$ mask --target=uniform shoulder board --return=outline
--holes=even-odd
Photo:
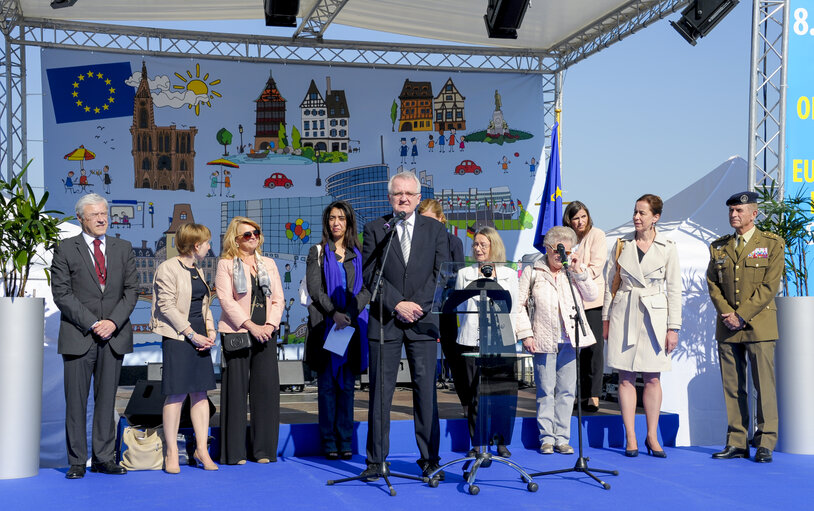
[[[783,238],[776,234],[771,232],[763,231],[764,236],[771,239],[779,241],[783,241]]]
[[[712,242],[712,245],[725,245],[729,240],[732,236],[731,234],[727,234],[717,239]]]

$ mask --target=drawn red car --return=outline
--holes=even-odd
[[[476,175],[480,174],[482,171],[481,167],[477,165],[471,160],[463,160],[455,169],[455,174],[462,175],[469,173],[473,173]]]
[[[291,188],[293,186],[293,182],[285,175],[281,173],[274,173],[268,178],[264,182],[264,187],[269,188],[274,188],[277,186],[282,186],[287,189]]]

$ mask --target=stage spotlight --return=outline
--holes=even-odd
[[[670,22],[673,27],[687,42],[694,46],[696,45],[697,39],[706,36],[739,2],[739,0],[693,0],[682,12],[682,17],[676,22]]]
[[[52,0],[50,4],[51,8],[56,9],[62,8],[69,7],[73,6],[77,1],[78,0]]]
[[[264,0],[265,20],[266,26],[297,27],[296,19],[299,9],[300,0]]]
[[[517,39],[517,33],[529,4],[529,0],[489,0],[486,14],[484,18],[486,25],[489,38]]]

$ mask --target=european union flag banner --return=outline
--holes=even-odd
[[[554,123],[551,136],[551,152],[548,164],[546,179],[538,216],[533,246],[540,252],[544,252],[544,236],[551,227],[561,225],[563,210],[562,205],[561,174],[558,137],[558,123]]]
[[[105,64],[47,69],[47,74],[55,117],[57,123],[65,123],[128,116],[133,115],[135,89],[124,82],[131,76],[131,67],[129,61]]]

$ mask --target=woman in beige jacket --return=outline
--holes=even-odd
[[[595,344],[580,352],[580,368],[582,397],[587,397],[583,403],[583,411],[597,412],[604,373],[604,341],[602,337],[602,314],[605,264],[607,259],[607,249],[605,232],[594,226],[588,208],[581,201],[571,201],[565,209],[563,215],[563,226],[571,227],[577,235],[578,241],[576,251],[586,268],[587,272],[601,294],[594,300],[583,302],[588,325],[596,340]]]
[[[521,309],[517,319],[517,337],[523,340],[523,348],[533,355],[535,383],[537,391],[537,419],[541,444],[540,454],[551,454],[555,451],[564,454],[574,454],[574,449],[570,445],[570,426],[576,387],[576,324],[573,315],[576,310],[585,322],[585,313],[582,302],[594,300],[599,296],[599,291],[577,254],[570,252],[577,239],[576,235],[570,227],[555,226],[549,229],[544,238],[546,252],[545,257],[537,260],[532,268],[525,269],[520,277],[518,297]],[[567,257],[571,257],[570,268],[577,299],[575,304],[557,247],[562,243]],[[580,331],[579,348],[593,345],[596,341],[589,328],[584,337]],[[534,305],[533,318],[529,313],[529,297],[533,297]]]
[[[637,397],[635,386],[636,373],[641,372],[644,383],[643,402],[647,425],[646,448],[654,457],[666,457],[658,441],[658,422],[662,398],[660,373],[671,369],[670,354],[678,345],[678,332],[681,326],[682,284],[676,245],[655,230],[664,204],[658,196],[647,194],[637,200],[633,214],[634,233],[623,237],[617,242],[621,251],[613,250],[615,260],[608,261],[603,312],[603,336],[608,340],[608,365],[619,371],[619,402],[626,433],[625,455],[631,457],[638,456],[638,446],[634,426]]]
[[[227,464],[245,464],[247,457],[246,443],[247,395],[250,402],[252,459],[260,464],[276,461],[279,429],[279,373],[276,341],[285,301],[279,272],[274,261],[260,254],[264,239],[259,224],[247,217],[233,217],[224,235],[222,251],[216,274],[216,287],[222,310],[218,328],[222,336],[229,333],[249,333],[250,346],[244,349],[224,353],[225,368],[221,396],[221,461]]]
[[[209,251],[211,234],[206,226],[195,224],[183,224],[176,233],[176,246],[180,255],[166,261],[159,265],[154,276],[151,327],[153,332],[163,336],[162,346],[163,360],[162,393],[166,396],[163,408],[163,423],[165,438],[165,472],[175,474],[180,472],[176,439],[179,426],[182,404],[188,394],[190,399],[190,417],[195,434],[196,444],[194,459],[207,470],[218,470],[208,452],[209,405],[206,391],[216,388],[210,352],[215,340],[214,322],[210,310],[211,292],[202,272],[196,265],[204,259]]]

